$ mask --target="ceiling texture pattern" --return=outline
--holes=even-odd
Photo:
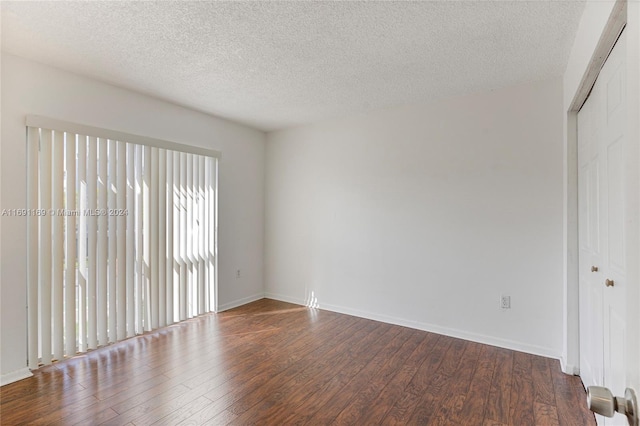
[[[419,104],[443,98],[478,92],[559,76],[563,74],[585,1],[540,1],[312,2],[110,1],[48,1],[42,2],[2,1],[2,51],[127,88],[267,131],[407,104]]]

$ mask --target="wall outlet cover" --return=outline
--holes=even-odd
[[[503,309],[510,309],[510,296],[506,295],[502,295],[500,299],[500,307]]]

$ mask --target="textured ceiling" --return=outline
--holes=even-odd
[[[146,2],[131,1],[47,2],[2,1],[2,49],[7,52],[82,74],[266,130],[271,130],[403,104],[421,103],[445,97],[492,89],[562,75],[585,1],[369,2],[236,2],[180,1]]]

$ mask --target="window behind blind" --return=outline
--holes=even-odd
[[[23,212],[28,222],[28,299],[29,367],[33,369],[60,359],[214,310],[216,289],[217,191],[218,152],[29,115],[27,122],[28,185],[27,192],[28,206]]]

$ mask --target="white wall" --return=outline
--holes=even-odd
[[[263,296],[264,172],[265,136],[262,132],[126,90],[8,55],[2,55],[2,92],[1,191],[0,208],[25,208],[26,175],[24,118],[28,114],[36,114],[68,121],[215,149],[222,151],[219,173],[219,305],[224,308]],[[1,285],[0,338],[0,374],[5,380],[23,371],[26,365],[26,224],[22,218],[2,217],[2,239],[0,243]],[[236,278],[236,269],[241,269],[241,278]]]
[[[563,217],[562,80],[554,80],[444,101],[422,107],[407,107],[268,134],[266,161],[266,248],[265,281],[267,296],[297,302],[308,300],[312,292],[320,307],[388,321],[521,350],[558,357],[562,349]],[[511,295],[512,310],[499,310],[499,298],[502,293]]]

